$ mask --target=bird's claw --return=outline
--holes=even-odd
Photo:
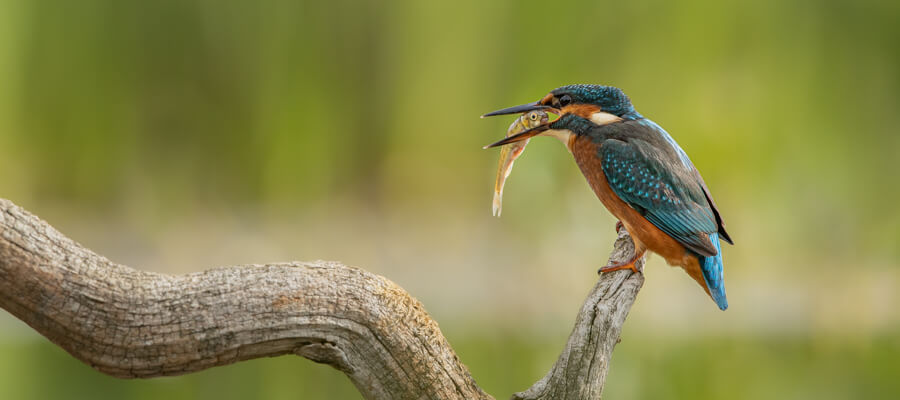
[[[634,255],[630,260],[616,263],[612,263],[599,269],[598,274],[626,269],[629,269],[636,273],[642,273],[642,269],[638,269],[636,264],[644,255],[645,251],[641,250]]]
[[[627,262],[625,263],[620,263],[608,265],[598,269],[598,274],[606,273],[625,269],[629,269],[636,273],[643,273],[635,266],[635,262]]]
[[[617,221],[615,227],[617,233],[625,227],[621,221]]]

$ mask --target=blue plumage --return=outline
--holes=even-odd
[[[699,261],[705,282],[712,298],[720,309],[724,311],[728,308],[728,303],[725,290],[724,281],[724,270],[718,234],[715,233],[710,236],[717,250],[717,255],[709,257],[698,256]]]
[[[576,98],[578,102],[595,104],[602,107],[604,111],[625,118],[639,118],[640,116],[634,109],[627,95],[620,89],[612,86],[608,86],[587,84],[577,84],[560,87],[550,92],[553,94],[567,94]]]
[[[630,137],[628,141],[610,138],[602,140],[598,155],[602,161],[601,165],[612,190],[624,201],[637,210],[651,223],[693,252],[698,259],[704,281],[713,299],[721,310],[725,310],[728,306],[724,285],[723,266],[719,236],[720,225],[714,209],[705,192],[705,186],[687,156],[661,127],[645,119],[638,121],[644,132],[651,132],[664,142],[672,152],[672,156],[664,158],[659,157],[659,147],[652,147],[647,141]]]
[[[709,235],[715,233],[719,228],[714,214],[704,196],[702,187],[688,175],[684,176],[670,173],[671,167],[667,168],[659,159],[642,151],[642,144],[638,142],[629,143],[616,139],[607,139],[602,142],[599,152],[602,168],[612,189],[621,199],[640,212],[647,220],[697,254],[705,256],[714,256],[717,252]]]
[[[562,116],[550,126],[554,129],[568,129],[577,135],[588,136],[597,146],[597,156],[610,189],[622,200],[638,212],[648,221],[682,245],[698,260],[703,282],[719,308],[725,310],[728,306],[725,292],[720,239],[732,243],[702,178],[687,155],[667,132],[657,124],[636,112],[622,91],[612,87],[588,85],[572,85],[553,91],[568,94],[578,101],[598,105],[604,111],[622,118],[621,122],[598,126],[583,116],[567,114]]]

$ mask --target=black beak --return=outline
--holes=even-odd
[[[540,104],[540,102],[533,102],[535,103],[530,103],[507,108],[499,110],[482,115],[482,118],[491,116],[513,114],[517,114],[524,113],[535,110],[544,110],[552,108],[548,106]]]
[[[482,147],[485,149],[501,146],[512,143],[528,139],[537,135],[549,129],[549,124],[544,124],[536,127],[505,138],[492,144]]]

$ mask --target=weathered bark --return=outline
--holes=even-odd
[[[610,359],[615,346],[619,341],[621,330],[628,313],[644,281],[643,275],[624,270],[611,273],[603,274],[587,298],[576,320],[575,326],[562,353],[547,375],[527,390],[513,395],[513,400],[552,399],[600,399],[610,364]],[[634,245],[626,230],[620,228],[618,238],[609,259],[611,263],[629,260],[633,257]],[[634,266],[642,269],[645,258],[641,258]]]
[[[0,199],[0,305],[77,358],[103,373],[122,378],[141,378],[184,374],[248,359],[293,353],[344,371],[366,399],[491,399],[477,385],[421,304],[397,285],[383,277],[337,263],[324,261],[224,267],[178,277],[137,270],[111,262],[70,240],[44,222],[6,200]],[[599,399],[612,351],[628,312],[643,281],[642,275],[622,271],[602,276],[582,308],[566,349],[547,375],[527,391],[513,396],[522,399]],[[631,239],[621,233],[611,258],[621,260],[630,254]]]

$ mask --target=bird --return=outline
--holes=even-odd
[[[526,140],[540,135],[558,138],[573,156],[580,170],[601,202],[631,236],[635,250],[633,259],[600,268],[599,273],[628,269],[639,272],[634,264],[648,251],[660,255],[669,265],[680,267],[703,288],[721,310],[727,310],[728,304],[724,283],[724,270],[720,241],[733,243],[707,185],[688,156],[664,129],[638,112],[627,95],[620,89],[612,86],[589,84],[577,84],[555,88],[538,101],[487,113],[481,117],[523,113],[540,109],[558,115],[556,119],[490,144],[485,149]]]

